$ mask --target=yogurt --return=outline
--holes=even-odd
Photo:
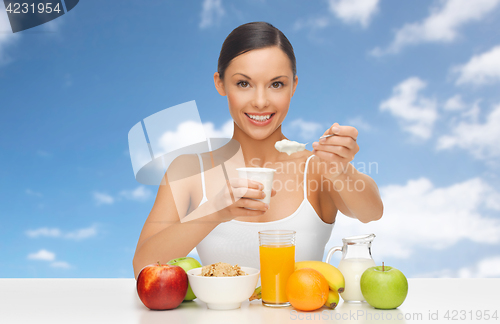
[[[306,144],[299,143],[295,141],[290,141],[286,139],[285,139],[275,143],[275,147],[279,152],[286,153],[290,155],[297,152],[305,150],[305,148]]]

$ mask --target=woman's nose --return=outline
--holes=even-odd
[[[255,108],[260,109],[266,108],[269,105],[269,101],[267,97],[266,90],[264,89],[260,89],[258,88],[255,92],[253,100],[254,101],[253,104]]]

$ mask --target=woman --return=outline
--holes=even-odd
[[[290,155],[278,152],[274,146],[276,142],[285,139],[281,125],[288,111],[291,99],[297,86],[296,64],[292,46],[282,32],[266,22],[253,22],[236,27],[222,44],[217,70],[214,75],[215,86],[220,95],[227,96],[230,113],[234,121],[234,133],[232,139],[239,142],[246,166],[273,168],[277,170],[274,177],[272,197],[270,206],[256,200],[264,196],[260,183],[254,181],[231,179],[230,186],[234,193],[242,193],[225,207],[188,222],[180,222],[181,217],[206,208],[204,202],[213,200],[222,193],[208,192],[204,187],[222,177],[203,171],[214,165],[213,155],[206,154],[188,157],[171,165],[168,170],[180,170],[195,163],[202,173],[184,190],[172,190],[171,177],[165,176],[165,185],[160,186],[155,203],[140,235],[133,263],[136,278],[143,266],[159,261],[164,262],[186,255],[196,247],[203,264],[225,262],[242,266],[259,267],[257,231],[268,229],[296,229],[296,260],[322,260],[325,246],[331,235],[337,211],[366,223],[380,218],[384,210],[376,183],[368,176],[358,172],[350,162],[359,150],[356,140],[358,133],[354,127],[334,124],[323,133],[336,135],[314,142],[312,152],[306,150]]]

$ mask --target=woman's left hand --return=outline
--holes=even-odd
[[[323,136],[332,134],[336,135],[326,138],[320,139],[319,141],[312,144],[313,148],[312,153],[320,158],[321,162],[326,162],[329,166],[331,176],[337,176],[342,172],[344,172],[359,150],[359,147],[356,140],[357,140],[358,132],[356,128],[351,126],[341,126],[337,123],[334,123],[329,129],[324,132]]]

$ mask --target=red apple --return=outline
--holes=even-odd
[[[173,309],[180,305],[186,295],[188,287],[188,278],[186,273],[183,268],[174,265],[162,264],[158,263],[149,265],[143,268],[140,272],[137,279],[137,290],[139,297],[145,306],[153,310],[162,310]]]
[[[175,265],[179,266],[185,270],[186,272],[194,268],[202,267],[202,265],[195,259],[191,257],[181,257],[174,259],[170,260],[170,261],[166,263],[170,265]],[[186,295],[184,299],[186,301],[190,301],[195,299],[196,297],[191,288],[189,284],[188,286],[188,290]]]

